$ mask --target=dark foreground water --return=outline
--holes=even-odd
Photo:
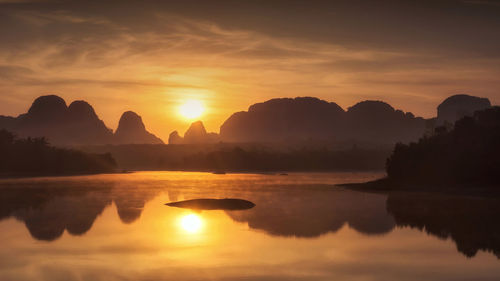
[[[342,173],[271,175],[237,174],[218,175],[202,173],[162,172],[48,178],[0,180],[0,280],[65,280],[357,280],[500,280],[500,200],[493,198],[416,193],[375,194],[347,190],[334,186],[338,183],[367,181],[382,176],[374,173]],[[166,206],[167,202],[197,198],[222,198],[226,197],[246,199],[257,204],[253,209],[236,211],[196,211]]]

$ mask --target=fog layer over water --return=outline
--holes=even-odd
[[[366,181],[381,177],[381,173],[294,173],[287,175],[229,174],[223,175],[177,172],[140,172],[142,173],[47,178],[0,180],[0,280],[330,280],[334,278],[357,280],[494,280],[500,277],[500,228],[496,222],[500,213],[499,200],[493,198],[421,193],[370,193],[348,190],[334,184]],[[198,198],[236,198],[252,201],[256,207],[243,210],[193,210],[165,206],[170,202]]]

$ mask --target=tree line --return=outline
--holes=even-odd
[[[441,127],[436,129],[434,135],[421,138],[418,142],[407,144],[397,144],[392,154],[386,162],[386,167],[388,178],[397,182],[429,184],[484,184],[493,185],[500,184],[500,107],[493,107],[488,109],[475,112],[473,116],[465,117],[457,121],[451,130]]]
[[[37,175],[83,174],[94,173],[113,172],[116,167],[116,163],[110,153],[100,154],[87,153],[72,149],[57,148],[49,145],[45,138],[20,138],[8,131],[4,130],[0,130],[0,175],[14,176]]]

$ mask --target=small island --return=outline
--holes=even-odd
[[[205,198],[201,199],[194,199],[182,201],[167,203],[165,205],[173,207],[184,208],[196,210],[245,210],[253,208],[255,205],[254,203],[246,200],[233,198],[214,199],[210,198]]]

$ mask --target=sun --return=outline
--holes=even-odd
[[[190,233],[194,233],[198,232],[201,228],[203,224],[202,220],[201,219],[198,215],[194,214],[184,215],[180,220],[180,225],[186,232]]]
[[[203,114],[204,110],[204,106],[203,105],[200,101],[196,100],[188,100],[179,107],[179,111],[182,116],[188,119],[194,119],[199,117]]]

